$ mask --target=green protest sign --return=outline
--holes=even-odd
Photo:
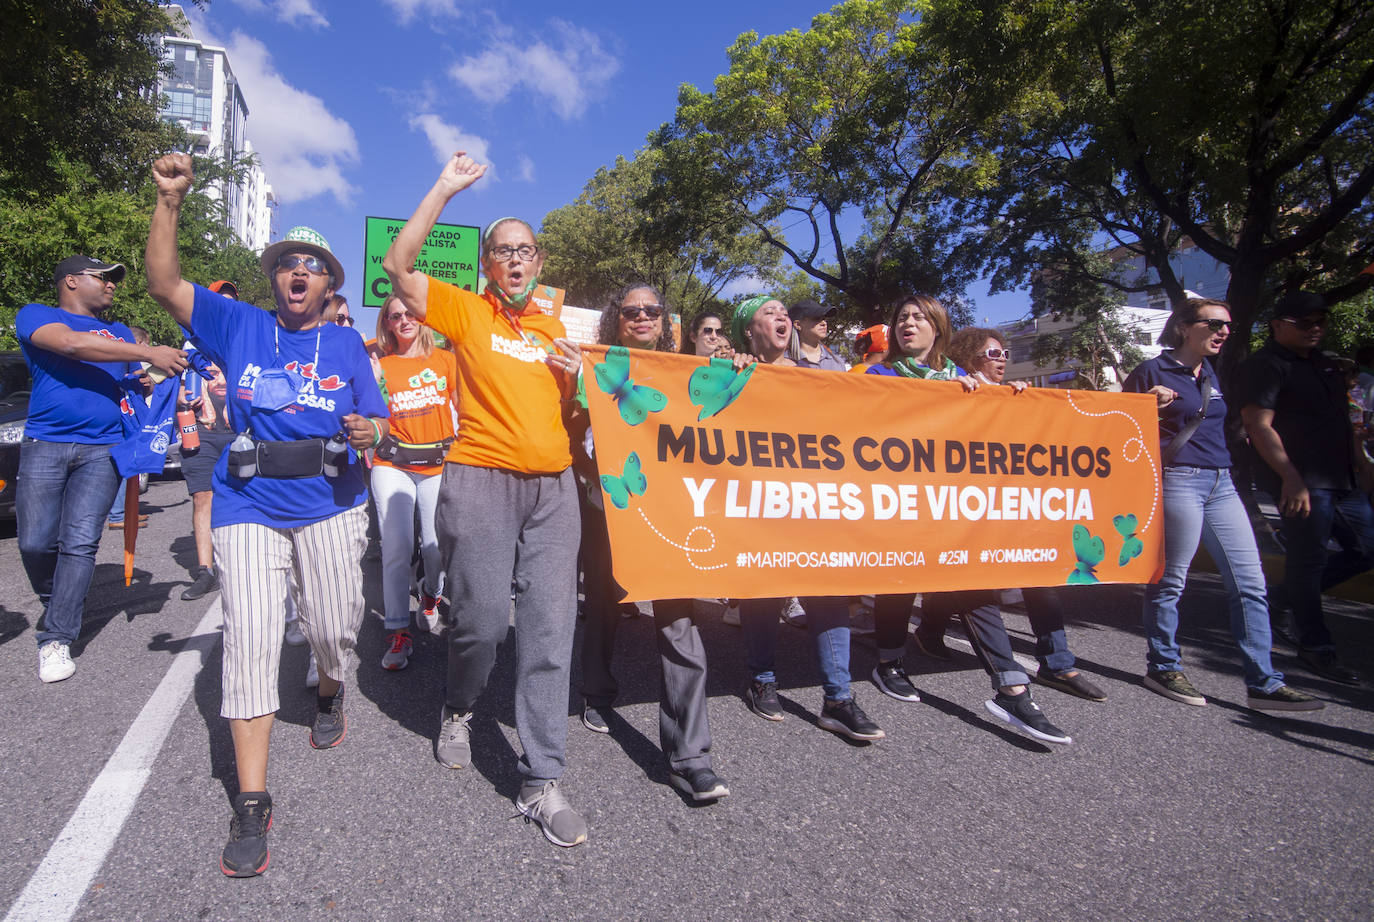
[[[469,290],[477,290],[480,229],[472,226],[448,224],[436,224],[420,250],[415,267],[430,276]],[[381,307],[390,292],[390,282],[382,266],[383,257],[405,223],[405,219],[366,217],[363,307]]]

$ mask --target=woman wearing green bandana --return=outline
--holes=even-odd
[[[885,732],[859,707],[850,687],[850,635],[847,597],[805,597],[800,600],[807,616],[807,626],[816,645],[824,698],[818,723],[821,727],[854,740],[871,741],[884,738]],[[751,677],[743,695],[746,705],[757,715],[772,722],[783,720],[774,665],[783,599],[742,599],[739,604],[741,629],[745,640],[747,664]],[[738,304],[731,319],[731,331],[737,353],[735,359],[737,367],[753,358],[762,364],[796,367],[785,354],[792,337],[792,324],[785,306],[778,300],[761,295]]]

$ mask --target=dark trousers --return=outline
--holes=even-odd
[[[654,600],[655,639],[659,657],[660,691],[659,724],[660,745],[671,768],[710,768],[711,740],[705,693],[707,669],[705,649],[692,615],[692,599]],[[618,694],[618,684],[611,669],[616,634],[623,618],[618,600],[623,593],[612,577],[609,541],[604,510],[587,500],[583,495],[582,559],[584,576],[584,610],[582,661],[582,691],[587,705],[597,707],[611,706]]]
[[[1022,589],[1028,619],[1036,640],[1036,654],[1042,668],[1057,673],[1073,670],[1076,660],[1067,643],[1062,592],[1067,591],[1058,587],[1035,587]],[[879,651],[905,649],[914,594],[875,595],[875,643]],[[939,604],[932,606],[923,603],[920,631],[923,636],[937,637],[943,635],[954,612],[945,610]]]
[[[980,662],[991,677],[994,688],[1028,683],[1029,677],[1015,659],[1001,614],[996,593],[991,590],[968,590],[923,594],[921,633],[943,633],[944,628],[956,614],[962,616],[970,642]],[[896,649],[905,645],[906,624],[914,599],[914,594],[875,596],[875,628],[883,623],[879,618],[880,610],[888,620],[886,630],[891,631],[898,612],[902,613],[900,640],[894,642],[894,635],[874,638],[879,648]]]

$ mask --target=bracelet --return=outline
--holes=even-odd
[[[370,418],[369,421],[372,425],[374,429],[374,440],[371,447],[374,448],[381,444],[382,438],[379,425],[376,420]]]

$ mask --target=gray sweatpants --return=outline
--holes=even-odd
[[[495,469],[449,463],[444,465],[437,510],[437,531],[454,622],[449,634],[447,704],[458,712],[471,712],[486,685],[499,645],[508,633],[512,581],[515,593],[516,671],[515,704],[516,728],[525,752],[519,769],[530,781],[559,779],[565,767],[570,663],[576,611],[576,565],[580,535],[577,489],[571,468],[555,475],[528,475]]]

